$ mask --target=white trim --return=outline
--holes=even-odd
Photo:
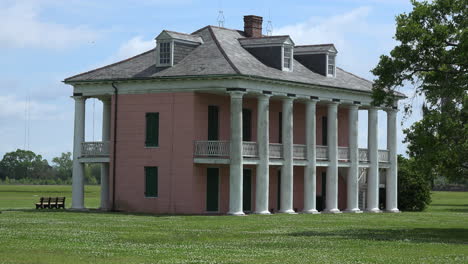
[[[294,46],[290,45],[282,45],[281,50],[281,67],[282,71],[287,71],[291,72],[293,71],[294,51]],[[284,50],[285,48],[289,48],[291,49],[290,56],[289,61],[290,59],[290,67],[288,68],[287,69],[284,65]]]
[[[172,67],[174,59],[173,60],[174,54],[174,40],[157,40],[156,53],[156,66],[159,67]],[[166,63],[164,64],[160,63],[160,44],[162,44],[163,43],[169,43],[170,45],[170,62],[166,64]]]

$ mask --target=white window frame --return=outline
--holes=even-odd
[[[293,71],[294,46],[292,45],[282,45],[281,50],[281,69],[284,71]],[[290,59],[289,57],[290,63],[290,67],[285,67],[284,62],[284,53],[285,55],[284,49],[286,48],[290,48],[291,50]]]
[[[174,56],[174,41],[172,40],[161,40],[157,42],[156,57],[156,66],[159,67],[165,67],[169,66],[169,67],[173,66]],[[169,43],[170,45],[170,59],[169,63],[160,63],[160,45],[163,43]]]
[[[337,58],[336,54],[328,54],[327,52],[326,61],[327,61],[326,66],[326,76],[331,77],[336,77],[336,58]],[[334,73],[329,73],[329,68],[330,64],[329,62],[330,56],[332,56],[334,57],[333,72]]]

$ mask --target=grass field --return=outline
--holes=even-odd
[[[426,212],[393,214],[285,215],[235,217],[227,216],[158,216],[137,214],[55,211],[41,211],[29,210],[40,195],[64,195],[71,198],[69,186],[0,186],[0,240],[0,263],[468,263],[468,193],[434,192],[433,203]],[[95,186],[86,186],[86,207],[97,207],[99,202],[99,188]]]

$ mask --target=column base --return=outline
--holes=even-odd
[[[322,211],[322,213],[329,214],[337,214],[342,213],[339,209],[335,208],[333,209],[326,209]]]
[[[320,214],[320,212],[319,212],[315,209],[311,209],[307,210],[304,210],[300,213],[305,214]]]
[[[289,209],[285,210],[281,210],[277,213],[284,214],[298,214],[292,209]]]
[[[239,212],[228,212],[227,215],[238,216],[245,216],[245,213],[241,211]]]
[[[385,210],[385,212],[390,213],[401,213],[401,211],[397,208],[393,208],[395,209],[391,209]]]
[[[369,209],[366,209],[365,212],[370,213],[383,213],[381,212],[383,211],[378,208],[373,208]]]
[[[264,211],[254,212],[254,214],[263,215],[271,215],[271,213],[267,210]]]
[[[358,208],[354,208],[356,209],[347,209],[344,211],[342,212],[347,213],[363,213],[363,211],[362,211]]]

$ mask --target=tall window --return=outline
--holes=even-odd
[[[328,75],[333,75],[334,77],[335,71],[335,55],[328,55]]]
[[[252,139],[251,134],[252,120],[251,116],[252,118],[251,110],[249,109],[243,109],[242,116],[243,126],[242,124],[243,132],[243,141],[251,141]]]
[[[145,197],[157,197],[158,195],[158,167],[145,167]]]
[[[159,63],[162,64],[170,64],[171,60],[171,47],[170,42],[163,42],[159,43]]]
[[[212,105],[208,106],[208,140],[219,140],[219,110],[218,106],[217,106]]]
[[[158,147],[159,143],[159,113],[146,113],[146,131],[145,146],[150,147]]]
[[[327,118],[328,117],[324,116],[322,118],[322,145],[328,145],[327,139],[328,129],[328,123]]]
[[[292,48],[290,47],[284,47],[283,64],[283,68],[287,69],[291,69],[292,52]]]

